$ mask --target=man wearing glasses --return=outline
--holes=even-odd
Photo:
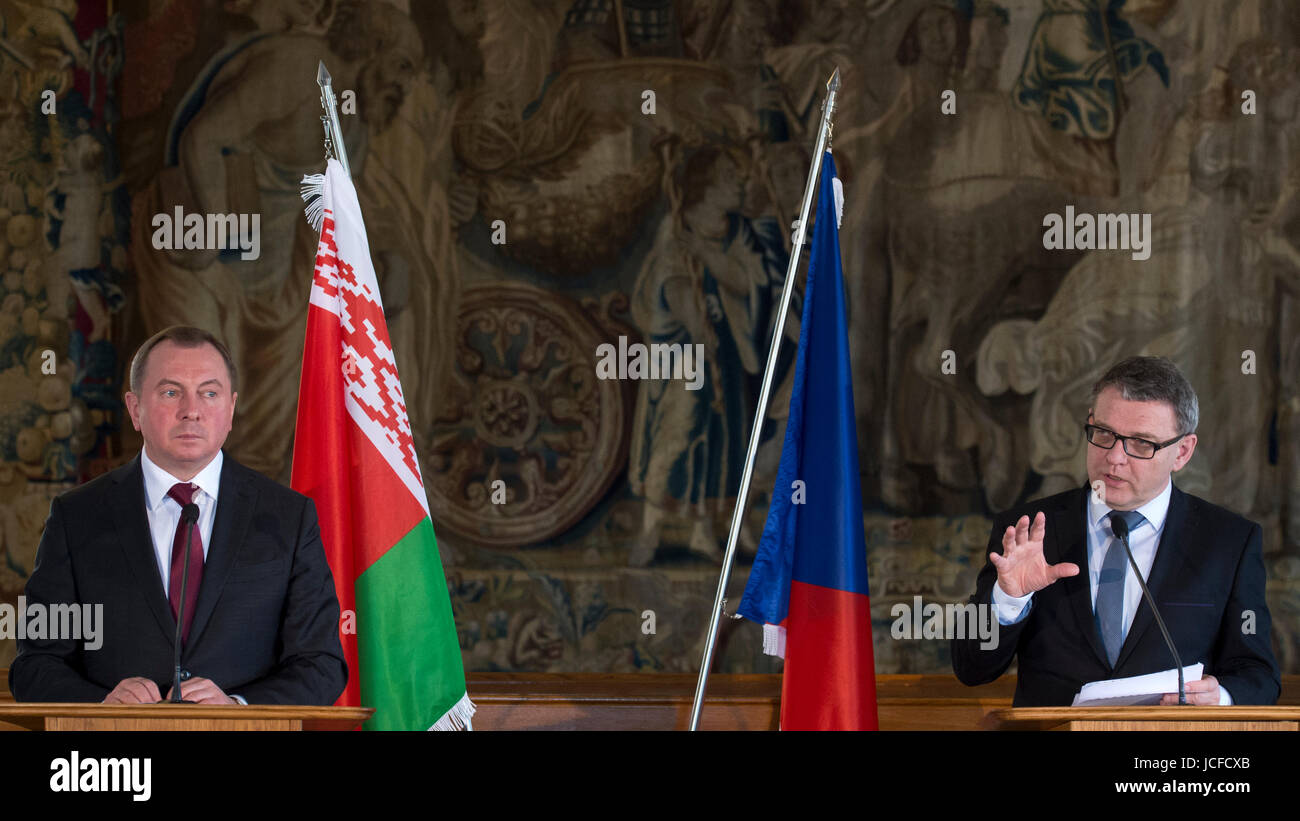
[[[1280,673],[1271,649],[1271,621],[1266,603],[1261,526],[1176,488],[1170,477],[1190,461],[1197,442],[1198,402],[1192,387],[1169,359],[1133,357],[1116,364],[1093,387],[1092,409],[1085,425],[1089,485],[1024,505],[996,518],[989,544],[989,559],[979,576],[972,604],[993,604],[1000,626],[997,646],[983,650],[978,636],[952,641],[952,660],[957,678],[971,686],[985,684],[1001,676],[1016,655],[1019,661],[1015,706],[1067,706],[1084,683],[1168,670],[1175,664],[1110,522],[1124,518],[1134,559],[1158,605],[1184,664],[1205,663],[1205,677],[1185,685],[1189,705],[1275,704],[1280,691]],[[1162,704],[1177,704],[1177,694],[1165,694]]]

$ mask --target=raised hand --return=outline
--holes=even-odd
[[[1013,597],[1020,597],[1044,588],[1061,578],[1073,576],[1079,574],[1079,567],[1073,563],[1065,562],[1055,565],[1047,565],[1044,556],[1043,545],[1045,534],[1045,514],[1039,511],[1031,524],[1028,516],[1022,516],[1015,526],[1009,526],[1003,536],[1003,554],[991,553],[989,557],[998,572],[998,583],[1006,594]]]

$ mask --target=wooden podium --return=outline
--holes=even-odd
[[[950,675],[877,675],[876,680],[879,721],[881,730],[918,730],[1253,729],[1297,730],[1300,725],[1300,676],[1284,674],[1278,707],[1011,708],[1016,679],[1007,675],[988,685],[967,688]],[[690,674],[648,673],[469,673],[467,679],[468,693],[479,709],[473,720],[475,730],[678,730],[687,728],[697,676]],[[344,730],[361,725],[372,712],[366,709],[322,707],[155,705],[138,706],[16,703],[9,698],[6,669],[0,667],[0,730],[41,729],[197,729]],[[711,679],[700,728],[714,730],[777,730],[782,682],[780,674],[715,674]]]
[[[212,731],[288,731],[351,730],[359,727],[373,712],[373,708],[256,705],[242,706],[221,706],[186,704],[114,705],[58,703],[18,703],[0,701],[0,729],[71,731],[124,730],[139,731]]]
[[[1081,707],[1007,708],[990,710],[982,725],[988,729],[1032,731],[1054,730],[1077,731],[1153,730],[1158,731],[1255,730],[1300,731],[1300,707],[1292,706],[1133,706],[1129,707]]]

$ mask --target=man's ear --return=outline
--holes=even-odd
[[[1181,470],[1190,460],[1194,452],[1198,440],[1195,433],[1188,435],[1178,442],[1178,448],[1173,468],[1173,471]]]
[[[124,401],[131,419],[134,430],[141,431],[139,420],[139,398],[132,392],[128,391],[124,396]]]

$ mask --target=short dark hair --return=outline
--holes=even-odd
[[[1173,361],[1165,357],[1135,356],[1126,359],[1111,367],[1092,387],[1092,398],[1094,407],[1097,398],[1106,387],[1116,387],[1120,392],[1122,398],[1131,401],[1162,401],[1168,403],[1173,409],[1179,434],[1185,435],[1195,432],[1199,419],[1199,407],[1195,391]]]
[[[130,381],[130,389],[134,394],[142,387],[141,382],[148,357],[152,350],[164,341],[170,341],[182,348],[196,348],[206,344],[212,345],[222,356],[229,374],[231,393],[237,392],[237,370],[229,351],[225,345],[214,335],[203,329],[191,326],[175,325],[158,332],[143,343],[136,352],[131,362],[129,377]]]

